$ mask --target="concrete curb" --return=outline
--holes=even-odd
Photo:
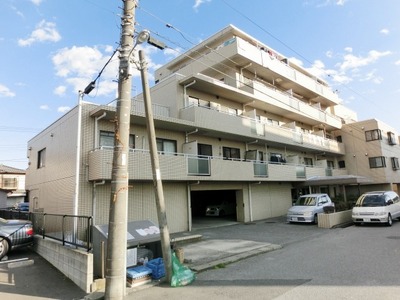
[[[211,269],[218,266],[219,265],[224,265],[236,262],[250,257],[280,249],[283,247],[280,245],[273,244],[269,244],[269,245],[264,246],[245,252],[237,254],[223,258],[215,260],[211,262],[206,263],[199,265],[188,265],[188,267],[192,270],[196,272],[200,272]]]

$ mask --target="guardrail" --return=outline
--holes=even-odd
[[[26,212],[7,209],[0,209],[0,217],[7,219],[22,219],[29,220],[32,222],[35,234],[40,235],[44,238],[54,239],[62,242],[63,245],[71,245],[91,251],[92,247],[92,216],[79,216],[69,215],[51,214],[39,212]]]

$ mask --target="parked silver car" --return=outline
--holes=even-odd
[[[383,223],[391,226],[393,222],[393,219],[400,217],[400,200],[398,194],[392,191],[377,191],[365,193],[359,197],[355,205],[352,210],[352,219],[356,226],[363,223]]]
[[[223,201],[218,204],[212,205],[208,205],[206,208],[206,216],[212,216],[221,217],[235,214],[236,212],[236,207],[234,202],[224,201]]]
[[[328,195],[323,193],[324,194],[309,194],[300,196],[293,205],[287,212],[287,222],[299,222],[318,223],[318,214],[324,212],[324,207],[334,207],[334,203],[333,203]]]
[[[26,246],[32,245],[34,241],[34,233],[33,229],[32,222],[27,220],[6,219],[0,218],[0,261],[10,251],[16,248]]]

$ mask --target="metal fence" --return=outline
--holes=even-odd
[[[34,233],[40,235],[44,238],[49,238],[61,241],[63,245],[71,245],[91,251],[92,247],[92,216],[84,216],[64,215],[33,212],[25,212],[6,209],[0,209],[0,217],[7,219],[24,219],[29,220],[33,223]]]

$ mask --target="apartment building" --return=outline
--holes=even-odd
[[[327,192],[333,197],[346,197],[346,191],[375,180],[387,183],[388,177],[374,176],[376,168],[364,172],[360,164],[365,163],[365,159],[357,162],[358,168],[354,166],[352,154],[346,149],[353,141],[350,130],[357,120],[356,114],[342,105],[338,95],[322,80],[249,35],[230,25],[156,71],[155,84],[151,89],[152,104],[167,213],[168,224],[171,232],[189,231],[198,217],[204,216],[206,206],[224,200],[236,206],[235,221],[248,222],[284,215],[298,193]],[[28,145],[29,167],[27,171],[27,188],[34,209],[52,213],[92,215],[96,224],[108,224],[114,134],[115,104],[103,105],[82,102],[31,140]],[[130,138],[128,220],[150,219],[157,224],[157,217],[144,107],[142,96],[132,100]],[[368,150],[369,155],[399,157],[398,146],[387,146],[389,153],[381,154]],[[399,181],[396,172],[396,176],[390,177],[391,183]],[[398,136],[390,130],[396,140]]]

